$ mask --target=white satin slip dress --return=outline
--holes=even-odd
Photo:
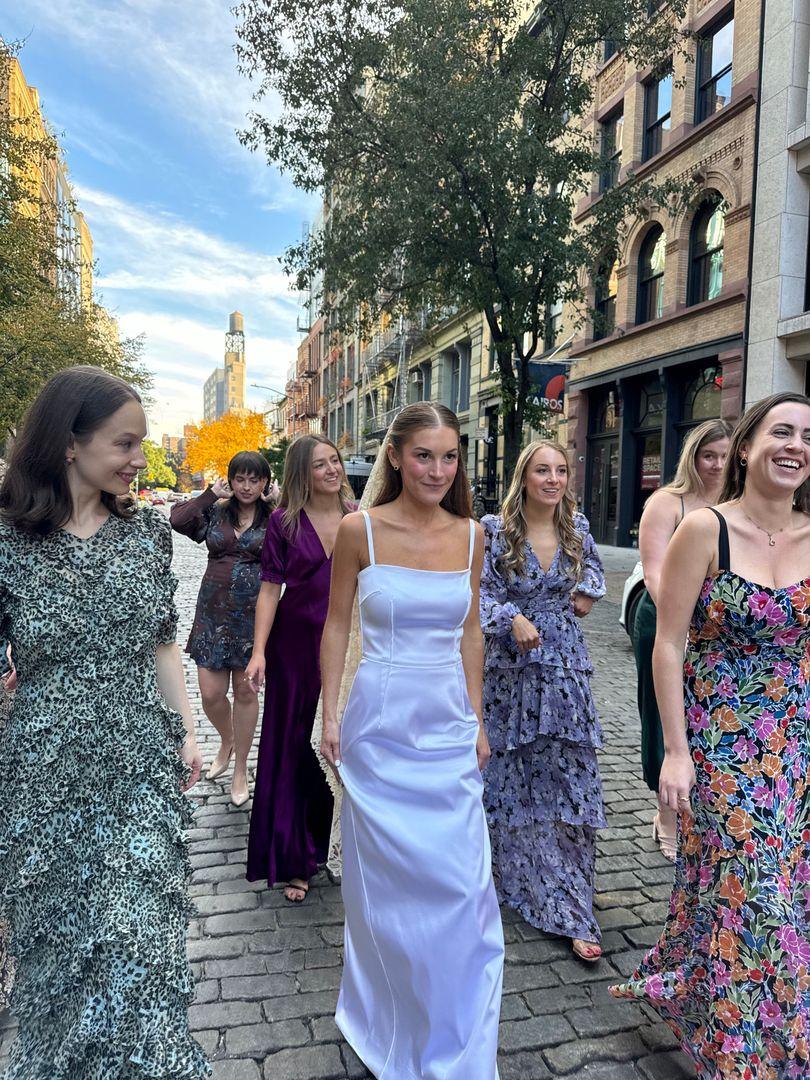
[[[346,917],[344,970],[335,1020],[347,1040],[372,1073],[382,1080],[497,1080],[497,1046],[504,954],[502,923],[492,879],[490,843],[482,801],[483,786],[476,753],[478,722],[468,698],[459,645],[471,600],[470,575],[475,534],[471,520],[468,568],[460,571],[428,571],[375,563],[371,520],[364,510],[370,565],[359,573],[358,583],[363,653],[341,724],[343,868],[342,886]]]

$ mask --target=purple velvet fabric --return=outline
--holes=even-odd
[[[269,518],[262,555],[262,580],[285,585],[266,650],[266,691],[249,838],[247,870],[248,880],[266,879],[270,885],[296,877],[308,880],[326,858],[332,817],[332,795],[309,742],[320,691],[319,655],[321,638],[327,612],[332,560],[326,556],[315,529],[302,510],[298,535],[290,536],[282,526],[283,509],[277,509]]]

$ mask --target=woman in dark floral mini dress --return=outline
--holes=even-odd
[[[175,504],[170,514],[173,529],[208,547],[208,563],[199,592],[194,622],[186,649],[198,666],[198,677],[204,712],[220,736],[221,744],[206,777],[211,780],[223,775],[234,757],[231,802],[240,807],[249,799],[247,764],[258,718],[258,699],[246,680],[245,671],[252,652],[255,608],[260,585],[262,550],[270,508],[266,500],[272,475],[266,459],[258,452],[242,451],[229,462],[227,482],[218,480],[193,501]],[[234,702],[227,696],[231,687]]]
[[[606,825],[596,751],[602,744],[601,730],[590,688],[591,662],[579,622],[605,590],[603,569],[585,517],[577,512],[569,486],[570,470],[566,451],[558,443],[539,441],[528,445],[519,457],[501,517],[483,517],[486,545],[481,590],[481,621],[486,640],[484,719],[493,757],[484,772],[484,800],[492,837],[493,870],[499,897],[539,929],[570,938],[575,955],[591,963],[601,956],[600,931],[592,910],[595,863],[595,830]]]

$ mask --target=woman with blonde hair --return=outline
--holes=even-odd
[[[269,885],[286,881],[285,898],[293,904],[305,901],[309,881],[326,857],[332,817],[332,797],[309,741],[320,691],[319,650],[328,603],[334,541],[342,518],[352,509],[352,496],[338,448],[325,436],[310,434],[294,439],[287,451],[279,506],[269,517],[262,554],[262,582],[257,600],[252,655],[245,674],[256,693],[268,675],[249,836],[247,874],[249,880],[267,879]]]
[[[664,753],[662,729],[653,685],[652,656],[656,632],[656,607],[660,574],[667,547],[687,512],[712,505],[718,500],[732,428],[726,420],[707,420],[693,429],[685,439],[673,481],[652,494],[645,504],[639,527],[639,544],[645,587],[637,606],[632,631],[632,639],[638,674],[638,705],[641,722],[641,748],[644,779],[651,791],[657,792],[659,775]],[[675,861],[677,814],[659,802],[653,825],[653,835],[665,858]]]
[[[592,667],[579,620],[605,592],[603,568],[584,516],[576,511],[568,453],[559,443],[539,439],[522,450],[500,515],[483,518],[486,544],[481,590],[481,621],[486,640],[484,716],[492,757],[484,779],[484,800],[492,839],[494,876],[500,899],[518,911],[528,923],[544,931],[570,938],[575,956],[592,963],[601,957],[600,930],[591,908],[595,865],[595,830],[606,825],[596,751],[603,741],[590,686]]]
[[[478,612],[478,586],[483,554],[482,529],[470,519],[472,501],[461,458],[458,419],[447,407],[423,401],[407,406],[396,416],[383,449],[384,475],[372,509],[346,517],[338,533],[328,618],[323,637],[323,754],[343,781],[345,947],[343,976],[335,1021],[373,1076],[394,1078],[441,1077],[445,1080],[495,1080],[504,949],[482,801],[482,771],[490,755],[481,715],[483,645]],[[356,593],[362,616],[362,656],[341,721],[338,704]]]

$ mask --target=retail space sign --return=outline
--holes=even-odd
[[[530,363],[530,386],[528,399],[530,404],[539,407],[544,407],[553,412],[562,412],[564,404],[564,397],[566,374],[566,366],[553,363]]]

